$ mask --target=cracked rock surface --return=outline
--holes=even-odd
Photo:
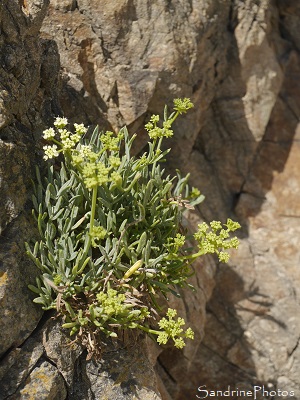
[[[0,300],[1,312],[0,351],[2,355],[0,366],[0,399],[147,399],[182,400],[195,398],[199,386],[204,385],[211,390],[224,390],[229,387],[250,390],[257,384],[277,392],[273,399],[282,399],[278,391],[295,391],[294,399],[300,399],[300,319],[299,315],[300,259],[300,97],[298,88],[300,77],[300,8],[297,1],[289,0],[188,0],[120,0],[34,1],[1,0],[0,5],[1,45],[0,86],[0,228]],[[158,114],[175,97],[190,97],[195,105],[191,113],[176,123],[174,139],[165,145],[172,148],[168,164],[169,172],[179,167],[183,173],[191,172],[191,185],[198,187],[207,196],[196,214],[190,214],[187,223],[193,226],[203,219],[207,220],[233,218],[242,224],[240,250],[232,254],[230,265],[217,266],[214,258],[200,261],[191,280],[197,291],[182,293],[182,299],[170,299],[170,305],[176,307],[196,332],[196,338],[181,352],[168,347],[163,349],[139,339],[125,347],[108,343],[101,362],[86,361],[82,348],[70,347],[57,322],[49,321],[46,314],[37,327],[42,312],[32,304],[26,285],[34,281],[37,270],[24,258],[23,241],[33,232],[30,217],[30,178],[34,176],[34,163],[41,158],[41,130],[51,122],[54,115],[64,114],[73,122],[100,124],[103,129],[117,129],[125,124],[138,133],[135,152],[142,151],[148,140],[142,126],[152,113]],[[269,398],[265,392],[256,398]]]
[[[58,103],[60,62],[56,42],[48,35],[38,34],[50,2],[46,0],[29,1],[8,0],[0,2],[0,105],[0,191],[0,337],[0,399],[23,400],[106,399],[160,399],[154,372],[147,356],[144,340],[130,341],[128,345],[106,342],[101,362],[86,361],[86,353],[76,345],[70,345],[70,341],[61,330],[59,321],[53,321],[48,312],[42,317],[42,310],[32,302],[33,297],[28,288],[28,284],[34,284],[38,271],[25,255],[24,242],[36,237],[35,224],[31,216],[31,181],[34,177],[35,164],[41,164],[41,131],[52,122],[54,116],[63,113]],[[65,3],[66,10],[73,5]]]
[[[62,332],[59,322],[45,319],[35,333],[20,346],[9,353],[2,361],[0,367],[1,390],[0,399],[16,399],[62,400],[70,398],[76,400],[97,398],[102,399],[122,399],[129,400],[133,399],[158,400],[160,397],[156,389],[156,382],[153,371],[143,347],[143,341],[133,342],[127,347],[114,343],[107,342],[104,346],[102,360],[98,362],[91,360],[86,362],[86,353],[78,346],[74,344],[70,345],[69,338]]]

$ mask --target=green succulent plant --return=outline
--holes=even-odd
[[[176,310],[169,309],[165,317],[159,320],[157,298],[161,294],[167,297],[169,293],[178,294],[178,287],[188,286],[187,280],[191,273],[190,265],[199,256],[209,253],[216,253],[221,261],[227,262],[229,257],[226,249],[239,247],[237,237],[230,238],[230,233],[239,228],[239,224],[228,219],[227,223],[223,225],[218,221],[200,224],[194,235],[197,248],[193,249],[185,247],[186,239],[182,232],[181,223],[185,209],[193,207],[205,199],[198,189],[189,189],[188,182],[189,176],[166,176],[161,166],[169,150],[161,151],[162,140],[173,135],[172,124],[179,115],[187,112],[193,105],[189,99],[175,99],[173,112],[169,116],[166,107],[162,124],[158,115],[153,115],[145,127],[149,135],[149,150],[139,157],[132,156],[130,150],[136,135],[130,137],[125,126],[119,133],[108,132],[102,133],[96,128],[89,139],[86,138],[87,129],[81,124],[74,124],[74,132],[69,131],[67,118],[55,118],[54,127],[44,130],[43,137],[53,144],[44,146],[44,160],[64,156],[60,165],[49,163],[47,176],[42,178],[38,169],[33,202],[40,238],[33,247],[26,243],[27,253],[41,271],[35,285],[28,286],[36,295],[34,302],[40,304],[46,310],[55,309],[62,318],[62,327],[66,329],[86,346],[91,355],[99,354],[99,336],[103,333],[114,338],[121,329],[139,329],[157,337],[158,343],[163,344],[172,339],[176,347],[181,348],[185,345],[184,338],[193,338],[193,330],[181,328],[185,323],[182,318],[175,318]]]

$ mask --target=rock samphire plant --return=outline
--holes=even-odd
[[[185,321],[177,315],[176,310],[169,308],[165,317],[159,319],[157,298],[160,294],[166,297],[171,293],[177,295],[179,287],[188,286],[187,279],[191,274],[190,264],[198,257],[208,253],[216,253],[221,263],[229,260],[227,249],[238,247],[238,239],[229,235],[241,226],[229,219],[223,226],[219,221],[199,224],[194,236],[195,248],[186,247],[186,238],[182,233],[181,222],[184,210],[201,202],[204,198],[197,189],[188,190],[188,176],[182,178],[179,172],[176,177],[166,176],[160,166],[169,151],[161,151],[162,140],[173,135],[172,125],[178,116],[187,112],[193,105],[189,99],[176,99],[170,116],[165,108],[162,124],[158,115],[153,115],[145,127],[149,135],[148,151],[139,157],[133,157],[130,152],[135,135],[130,137],[126,128],[122,128],[118,134],[111,132],[99,133],[98,128],[93,131],[90,139],[86,139],[87,131],[83,124],[75,124],[71,132],[66,118],[56,118],[53,127],[43,131],[43,138],[52,143],[44,146],[44,160],[62,156],[61,165],[49,163],[47,176],[42,178],[38,169],[33,202],[40,238],[32,247],[26,243],[27,253],[41,271],[35,286],[29,286],[36,295],[34,302],[42,305],[44,310],[55,309],[62,319],[62,327],[70,330],[70,334],[82,343],[91,355],[99,355],[101,333],[115,338],[120,330],[137,329],[147,332],[163,345],[171,338],[177,348],[183,348],[186,338],[193,339],[194,333],[190,328],[184,329]]]

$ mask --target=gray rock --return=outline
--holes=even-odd
[[[26,1],[22,7],[19,1],[3,1],[0,10],[0,25],[1,33],[0,44],[1,52],[0,75],[1,79],[0,92],[0,189],[1,193],[0,206],[0,303],[1,310],[0,315],[1,330],[0,337],[0,354],[21,344],[35,328],[42,314],[41,310],[32,303],[33,296],[28,290],[27,285],[35,281],[37,270],[27,258],[24,253],[24,241],[30,239],[34,233],[32,222],[28,216],[29,212],[28,202],[32,188],[31,181],[33,174],[36,148],[33,133],[44,124],[44,114],[48,106],[54,99],[53,93],[56,89],[53,86],[47,90],[41,83],[42,74],[40,73],[45,59],[51,59],[44,50],[43,44],[37,35],[46,12],[49,1],[37,1],[26,6]],[[57,81],[57,69],[52,68],[53,75],[52,82]]]
[[[55,367],[48,362],[44,361],[39,365],[35,367],[28,378],[25,382],[24,387],[17,391],[18,392],[11,397],[9,397],[13,400],[29,400],[33,399],[50,400],[65,400],[67,397],[67,393],[64,382],[61,376]]]
[[[215,219],[238,218],[243,225],[240,252],[233,254],[230,266],[218,268],[215,289],[208,306],[204,341],[201,345],[205,298],[209,299],[214,283],[214,263],[197,273],[198,287],[208,288],[206,296],[191,298],[178,308],[184,313],[189,309],[188,317],[198,328],[199,335],[193,344],[193,351],[186,351],[184,357],[168,348],[160,355],[157,369],[172,399],[192,398],[201,381],[213,386],[239,385],[247,387],[256,382],[280,386],[283,381],[282,368],[291,368],[287,376],[299,392],[299,380],[293,374],[291,357],[282,357],[283,352],[297,346],[298,330],[285,323],[295,316],[298,300],[299,228],[299,150],[298,141],[299,97],[296,83],[299,78],[298,35],[299,8],[294,1],[235,1],[200,1],[163,3],[157,2],[147,6],[142,1],[105,3],[77,1],[78,9],[66,16],[51,8],[42,30],[51,34],[53,21],[59,28],[56,37],[63,67],[64,87],[61,102],[65,113],[71,118],[75,117],[74,108],[80,104],[80,119],[89,123],[105,120],[115,129],[127,122],[139,135],[135,150],[139,152],[148,141],[142,126],[150,113],[157,113],[172,97],[187,96],[192,98],[196,108],[182,122],[178,121],[169,161],[169,169],[179,168],[185,172],[190,172],[192,184],[203,191],[207,199],[201,206],[202,216],[208,220]],[[286,350],[281,350],[272,343],[272,334],[264,329],[270,325],[279,329],[273,334]],[[284,318],[278,317],[278,302],[284,309]],[[265,347],[263,356],[260,347],[261,342]],[[286,360],[279,363],[265,360]],[[69,29],[63,26],[67,19]]]

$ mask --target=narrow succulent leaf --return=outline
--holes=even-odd
[[[64,301],[64,304],[67,310],[71,317],[72,318],[76,318],[76,315],[73,309],[70,304],[66,301]]]
[[[90,260],[90,257],[86,258],[84,262],[83,262],[81,267],[78,271],[77,274],[80,275],[81,275],[87,265]]]
[[[36,287],[32,285],[28,285],[28,288],[32,291],[37,294],[40,294],[40,289],[39,289]]]
[[[58,219],[64,212],[65,211],[63,208],[59,210],[51,216],[51,220],[54,221]]]
[[[41,297],[37,297],[33,299],[33,302],[39,304],[46,306],[47,305],[47,301],[46,301]]]
[[[124,280],[127,279],[139,269],[143,265],[143,261],[142,260],[138,260],[134,265],[130,267],[126,273],[124,275]]]
[[[145,232],[143,232],[140,238],[137,249],[136,248],[136,253],[138,257],[144,248],[147,242],[147,233]]]

